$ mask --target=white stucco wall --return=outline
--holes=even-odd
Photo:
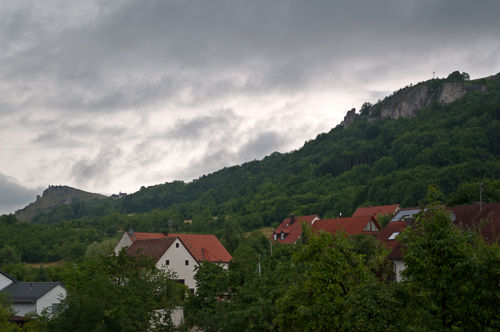
[[[0,290],[1,290],[9,285],[13,282],[10,278],[8,278],[2,274],[0,272]]]
[[[38,314],[41,314],[44,309],[48,307],[50,309],[53,304],[57,304],[58,303],[65,298],[66,298],[67,293],[65,288],[60,285],[58,285],[45,294],[40,298],[38,300],[36,305],[36,309]]]
[[[176,274],[176,279],[184,279],[185,285],[192,289],[196,290],[196,282],[194,278],[195,272],[195,267],[199,265],[194,258],[184,246],[180,240],[176,239],[175,241],[158,261],[156,265],[158,269],[169,270]],[[169,260],[169,265],[165,264],[166,260]],[[188,265],[184,265],[186,260],[188,261]],[[178,243],[179,247],[175,247]]]
[[[118,254],[122,248],[131,246],[132,242],[132,241],[126,232],[124,232],[123,236],[115,247],[114,249],[115,255],[119,255]]]
[[[402,279],[401,273],[406,267],[403,261],[401,260],[393,260],[395,276],[395,280],[399,283]]]
[[[36,311],[36,304],[13,304],[13,308],[15,313],[15,315],[21,316],[25,316],[27,313]]]

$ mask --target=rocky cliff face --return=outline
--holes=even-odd
[[[343,127],[347,127],[356,121],[362,119],[369,121],[384,119],[389,119],[394,120],[401,117],[411,118],[416,115],[419,110],[436,102],[442,105],[448,104],[472,92],[479,91],[485,93],[487,88],[482,85],[467,81],[457,82],[450,82],[446,80],[432,80],[413,86],[407,87],[386,98],[377,104],[362,108],[361,114],[356,113],[355,109],[348,111],[342,123]]]

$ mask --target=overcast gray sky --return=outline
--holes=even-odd
[[[500,1],[424,0],[337,1],[269,0],[76,1],[4,0],[0,8],[0,213],[11,212],[34,200],[37,193],[50,184],[62,184],[105,194],[136,191],[141,187],[179,179],[188,181],[223,167],[261,158],[275,151],[285,152],[298,148],[306,141],[340,123],[348,109],[359,106],[366,101],[374,102],[401,87],[437,76],[442,77],[455,70],[468,72],[472,79],[500,72]]]

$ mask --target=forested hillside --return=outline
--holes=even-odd
[[[88,231],[82,238],[87,245],[93,241],[99,241],[133,225],[142,231],[160,231],[170,227],[177,231],[208,232],[217,234],[230,249],[235,247],[234,236],[243,232],[275,224],[291,213],[298,215],[318,214],[322,217],[350,215],[356,207],[364,205],[398,203],[404,206],[416,206],[422,202],[430,185],[440,189],[447,204],[456,205],[480,200],[477,182],[484,182],[483,201],[500,201],[500,74],[471,82],[464,73],[458,77],[451,75],[446,79],[435,79],[401,89],[377,104],[364,106],[349,126],[340,125],[304,144],[302,148],[284,154],[276,152],[259,161],[252,161],[239,166],[228,167],[188,183],[177,181],[149,187],[120,199],[108,199],[62,205],[50,211],[36,215],[30,222],[46,225],[56,224],[59,229],[75,232]],[[477,86],[481,88],[467,89],[463,97],[447,104],[439,102],[437,94],[429,94],[436,99],[417,111],[413,117],[383,118],[377,110],[387,111],[387,106],[403,100],[415,90],[426,86],[427,91],[437,91],[443,83],[458,82],[464,86]],[[51,227],[39,225],[40,232]],[[7,232],[13,223],[5,223]],[[50,240],[39,245],[49,247]],[[63,253],[50,257],[60,259]],[[54,248],[61,248],[61,244],[53,244]],[[76,251],[83,253],[84,246]]]
[[[157,209],[170,209],[186,220],[203,213],[212,216],[238,216],[245,219],[244,228],[251,229],[280,220],[289,213],[304,214],[317,213],[323,216],[349,215],[357,206],[371,204],[400,203],[405,206],[419,205],[428,185],[439,187],[451,205],[477,200],[475,181],[482,180],[487,183],[486,199],[498,199],[498,192],[487,186],[500,176],[500,80],[499,75],[472,82],[486,86],[487,92],[471,92],[463,98],[444,106],[436,102],[419,110],[416,116],[410,119],[401,117],[394,121],[384,119],[376,120],[362,117],[346,129],[340,125],[308,142],[299,150],[284,154],[274,153],[260,161],[252,161],[239,166],[229,167],[187,183],[179,181],[145,188],[120,200],[88,204],[80,203],[34,217],[34,222],[48,223],[76,217],[104,215],[112,211],[124,213],[141,213]],[[378,104],[382,105],[400,97],[406,87]],[[419,84],[433,86],[442,81],[436,79]]]

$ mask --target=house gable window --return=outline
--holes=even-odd
[[[170,260],[166,260],[165,262],[165,266],[166,264],[168,266],[170,262],[168,261]]]
[[[378,230],[375,224],[371,221],[369,221],[363,229],[363,231],[376,231]]]
[[[179,243],[177,241],[176,246],[176,248],[179,248]]]
[[[189,260],[185,260],[185,264],[186,266],[189,265]]]

